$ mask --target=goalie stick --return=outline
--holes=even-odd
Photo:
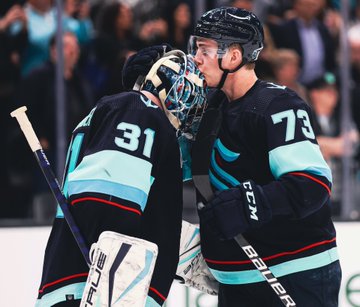
[[[197,133],[195,141],[192,148],[192,175],[194,184],[196,189],[207,203],[213,198],[213,192],[209,177],[209,171],[211,155],[214,143],[219,132],[222,121],[222,103],[218,106],[211,106],[206,110],[200,123],[199,129]],[[235,240],[262,275],[285,306],[297,306],[294,301],[254,249],[244,237],[242,234],[239,234],[234,237]],[[219,90],[212,98],[213,101],[220,100],[220,96],[222,92]],[[206,205],[200,201],[198,204],[198,209],[200,210]]]
[[[34,154],[39,165],[56,200],[64,214],[64,216],[75,239],[88,265],[90,266],[91,262],[89,258],[89,249],[69,209],[69,205],[61,189],[58,181],[53,172],[50,164],[36,135],[34,130],[26,114],[27,106],[23,106],[10,113],[11,116],[16,118],[25,137],[31,149]]]

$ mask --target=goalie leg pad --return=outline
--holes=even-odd
[[[210,272],[201,252],[200,235],[199,228],[196,226],[183,220],[182,225],[179,256],[179,261],[176,274],[184,282],[185,286],[192,287],[203,292],[213,295],[217,295],[219,284]]]
[[[110,231],[104,231],[99,237],[98,242],[93,244],[91,248],[90,255],[92,263],[80,306],[81,307],[99,306],[104,307],[122,307],[126,306],[137,307],[143,307],[145,304],[158,252],[157,245],[148,241]]]

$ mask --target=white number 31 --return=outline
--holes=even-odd
[[[285,111],[274,114],[271,116],[274,124],[282,122],[285,118],[287,122],[286,127],[286,132],[285,141],[290,141],[294,139],[295,135],[296,121],[296,117],[302,121],[302,125],[301,129],[305,137],[311,139],[315,139],[315,135],[311,126],[310,120],[308,114],[305,110],[300,110],[302,109],[297,110],[296,115],[294,110],[290,109]]]

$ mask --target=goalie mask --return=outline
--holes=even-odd
[[[160,99],[162,105],[166,115],[174,127],[184,133],[189,134],[190,139],[195,134],[200,120],[206,106],[206,84],[203,76],[196,66],[192,57],[179,50],[173,50],[167,53],[154,64],[143,82],[140,89],[145,90],[150,92]]]

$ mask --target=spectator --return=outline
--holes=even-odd
[[[335,46],[331,36],[328,30],[323,22],[317,19],[325,4],[323,0],[295,0],[293,9],[295,17],[283,23],[279,26],[272,27],[272,33],[277,47],[293,49],[299,54],[300,58],[301,73],[298,80],[305,86],[323,75],[327,71],[334,71],[335,67]]]
[[[42,146],[53,165],[55,165],[56,159],[56,124],[55,83],[55,67],[57,60],[57,51],[55,45],[55,36],[50,40],[50,60],[38,68],[32,71],[21,83],[17,92],[17,101],[22,104],[26,101],[29,110],[29,114]],[[94,103],[93,93],[90,86],[78,71],[76,67],[79,57],[79,46],[76,36],[70,32],[65,32],[63,37],[64,68],[66,115],[66,135],[68,139],[71,135],[72,131],[76,125],[90,110]],[[44,180],[39,181],[38,186],[34,187],[36,193],[41,197],[49,194],[47,185]],[[39,172],[36,166],[35,175]],[[30,168],[29,172],[34,172]]]
[[[21,5],[13,5],[6,11],[4,15],[0,14],[0,100],[2,109],[0,113],[0,130],[4,134],[3,143],[6,150],[1,150],[0,158],[4,165],[1,169],[0,174],[0,184],[2,191],[2,199],[5,205],[1,211],[1,217],[14,218],[26,217],[28,214],[25,207],[26,203],[25,193],[19,189],[15,192],[13,188],[16,180],[15,174],[9,167],[8,159],[10,158],[9,149],[13,144],[11,141],[13,138],[16,125],[10,118],[9,114],[12,110],[14,105],[13,96],[16,86],[20,78],[20,66],[19,55],[26,46],[27,38],[27,32],[25,28],[14,36],[10,35],[9,30],[14,23],[21,22],[26,22],[26,17]],[[21,150],[12,152],[12,155],[20,156],[16,152],[22,152]],[[18,166],[24,160],[19,158]],[[25,141],[23,144],[25,149]]]
[[[274,79],[273,71],[271,65],[272,58],[277,55],[275,53],[276,50],[272,36],[267,24],[263,23],[264,39],[264,46],[261,52],[257,61],[255,70],[258,77],[260,78],[269,80]],[[254,11],[255,7],[255,1],[251,0],[231,0],[230,6],[239,8],[244,9],[248,11]]]
[[[75,33],[78,39],[80,46],[86,45],[90,40],[92,38],[94,29],[93,28],[93,24],[90,18],[90,5],[88,0],[81,0],[83,1],[75,0],[65,0],[64,7],[64,23],[66,30],[70,31]]]
[[[191,33],[193,27],[192,24],[192,13],[189,4],[185,1],[181,0],[173,2],[169,5],[168,11],[172,12],[167,20],[168,26],[168,40],[167,40],[172,47],[180,49],[186,52],[187,50],[187,43]]]
[[[16,33],[25,26],[27,27],[29,35],[28,36],[28,45],[21,57],[21,65],[22,75],[25,76],[33,69],[46,62],[49,58],[49,41],[54,34],[56,29],[56,9],[53,5],[53,0],[27,0],[24,7],[27,18],[26,26],[24,22],[13,25],[12,30],[12,34]],[[90,31],[88,32],[80,31],[80,21],[78,22],[66,15],[63,20],[63,26],[65,30],[73,31],[80,36],[81,41],[86,41],[89,39]]]
[[[103,96],[117,93],[123,91],[120,75],[125,59],[135,51],[140,44],[138,39],[134,36],[133,25],[133,14],[132,10],[128,5],[118,2],[114,2],[108,3],[106,2],[100,6],[100,10],[97,14],[97,20],[95,24],[97,34],[85,54],[81,64],[83,71],[95,90],[95,95],[97,99]]]
[[[353,148],[358,139],[358,134],[355,129],[351,130],[347,136],[341,134],[338,106],[339,95],[334,74],[327,73],[323,77],[316,80],[309,85],[309,98],[315,114],[314,130],[322,153],[332,171],[333,177],[332,200],[332,206],[333,214],[340,215],[341,189],[342,179],[341,160],[343,155],[353,155]],[[346,145],[346,137],[350,143],[349,149]]]
[[[306,101],[308,100],[307,95],[306,88],[298,82],[299,68],[300,59],[298,54],[294,50],[288,49],[278,49],[275,56],[272,59],[272,65],[275,78],[275,83],[285,86],[295,91],[302,99]]]
[[[139,31],[138,36],[142,43],[143,48],[144,47],[152,45],[160,44],[167,39],[168,35],[168,25],[165,19],[161,17],[157,17],[144,22],[141,26]]]
[[[351,74],[352,84],[351,82],[352,100],[352,110],[353,118],[357,127],[358,131],[360,131],[360,22],[350,28],[348,32],[348,36],[350,51]],[[357,158],[360,160],[360,151]]]

